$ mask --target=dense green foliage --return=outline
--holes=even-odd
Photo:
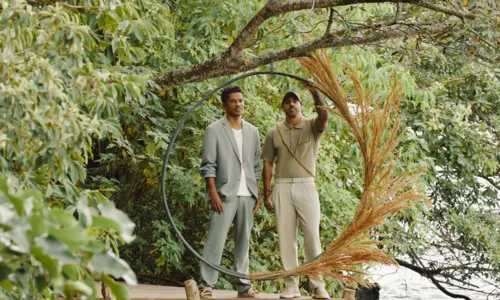
[[[114,243],[113,238],[120,238],[127,242],[131,242],[134,225],[124,213],[116,209],[113,203],[108,201],[97,204],[97,209],[92,209],[82,200],[75,206],[64,209],[56,207],[48,208],[44,202],[42,194],[37,191],[28,190],[19,195],[10,194],[5,180],[0,178],[0,223],[2,243],[2,260],[0,265],[2,288],[0,292],[1,299],[14,298],[47,298],[54,294],[63,294],[68,297],[76,293],[90,297],[96,297],[96,288],[92,277],[92,273],[106,283],[120,299],[127,298],[127,291],[110,277],[121,278],[132,284],[137,282],[136,276],[125,261],[116,256],[117,251],[108,250],[110,242]],[[78,220],[74,217],[75,213],[79,216]]]
[[[105,142],[107,148],[118,147],[127,155],[128,146],[122,135],[122,129],[118,119],[122,109],[127,109],[119,103],[145,103],[146,81],[144,77],[135,75],[134,69],[121,64],[134,64],[144,56],[145,50],[138,44],[144,37],[160,34],[156,28],[165,28],[162,18],[153,20],[149,16],[157,6],[150,2],[129,2],[122,5],[115,2],[87,1],[84,9],[75,9],[71,3],[60,3],[35,5],[20,1],[3,1],[0,19],[1,70],[0,97],[0,172],[1,181],[0,210],[1,238],[0,281],[2,298],[8,296],[14,298],[49,297],[52,292],[69,294],[76,292],[89,296],[96,293],[92,277],[105,281],[123,299],[127,292],[114,284],[111,276],[135,283],[136,277],[126,262],[118,258],[120,245],[133,241],[134,223],[104,195],[114,190],[88,185],[87,169],[89,162],[104,157],[96,157],[92,148]]]
[[[167,1],[144,0],[122,1],[86,1],[46,2],[5,0],[0,13],[0,221],[0,293],[15,298],[73,292],[96,295],[92,277],[101,278],[121,295],[112,278],[135,282],[126,260],[141,282],[181,284],[184,279],[198,278],[199,262],[184,249],[169,226],[160,200],[159,181],[162,158],[174,128],[190,106],[227,77],[160,90],[152,80],[159,74],[208,60],[224,51],[265,2],[261,1]],[[331,50],[336,70],[343,81],[341,61],[356,66],[364,83],[379,97],[388,91],[394,74],[403,82],[404,99],[401,112],[406,132],[400,147],[398,169],[425,165],[428,170],[422,184],[434,206],[418,206],[383,226],[380,230],[392,234],[396,244],[388,248],[396,257],[407,257],[416,265],[435,271],[442,281],[463,287],[472,277],[498,281],[500,267],[499,200],[500,72],[488,58],[497,58],[499,47],[490,41],[499,41],[498,12],[491,11],[487,1],[469,1],[481,18],[466,22],[457,41],[451,35],[418,37],[362,48],[355,46]],[[205,127],[224,115],[216,96],[189,118],[171,156],[167,180],[168,196],[177,224],[188,241],[201,252],[206,233],[209,208],[203,202],[204,183],[199,174],[201,142]],[[322,205],[322,241],[325,248],[351,219],[362,182],[359,150],[343,122],[332,114],[328,134],[323,137],[318,166],[318,188]],[[251,58],[274,49],[299,44],[324,33],[329,12],[319,9],[288,13],[269,20],[259,31],[244,56]],[[247,111],[244,118],[259,128],[262,139],[269,128],[282,118],[279,98],[287,89],[298,90],[304,98],[305,116],[313,116],[312,101],[302,87],[289,80],[271,75],[239,81],[245,92]],[[251,272],[281,269],[273,215],[262,208],[255,217],[251,243]],[[362,22],[391,21],[396,8],[389,4],[338,7],[332,30],[356,29]],[[420,15],[435,22],[457,22],[455,18],[409,6],[403,16],[411,21]],[[274,69],[306,76],[292,59],[274,63]],[[232,244],[230,232],[222,265],[232,267]],[[278,292],[277,282],[255,282],[262,291]],[[223,276],[218,287],[232,288],[231,278]],[[439,252],[445,261],[426,256],[430,250]],[[476,38],[463,37],[472,30]],[[328,287],[340,287],[334,281]]]
[[[438,253],[445,259],[441,260],[430,259],[434,269],[442,269],[442,276],[447,277],[457,286],[478,289],[464,284],[471,278],[479,276],[496,283],[497,287],[500,278],[499,257],[500,241],[499,195],[500,161],[499,143],[500,115],[500,77],[489,70],[470,63],[448,58],[441,53],[429,51],[421,56],[421,60],[416,64],[415,72],[420,86],[426,86],[432,93],[430,98],[416,106],[407,107],[407,118],[415,133],[422,141],[427,157],[432,158],[433,166],[427,192],[433,204],[433,212],[426,217],[431,232],[411,232],[415,236],[429,239],[426,243],[416,246],[409,255],[415,258],[417,253]],[[429,260],[424,254],[421,260]]]

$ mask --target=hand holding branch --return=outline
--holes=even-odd
[[[320,132],[325,131],[328,125],[328,110],[325,106],[325,104],[323,100],[320,95],[318,88],[316,87],[314,82],[310,83],[303,83],[305,87],[306,88],[311,92],[316,108],[316,109],[318,116],[315,121],[316,126]]]

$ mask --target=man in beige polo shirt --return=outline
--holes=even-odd
[[[262,157],[264,161],[264,186],[265,204],[268,209],[275,210],[280,252],[284,269],[289,270],[298,267],[297,242],[297,230],[300,223],[304,239],[305,257],[307,261],[312,260],[322,252],[319,233],[320,217],[320,207],[318,195],[314,181],[316,161],[320,138],[327,127],[328,119],[328,112],[324,107],[318,91],[311,87],[310,90],[313,96],[318,116],[314,118],[304,118],[301,113],[302,105],[300,97],[294,92],[286,93],[282,101],[282,108],[286,116],[285,121],[279,123],[270,129],[266,137],[262,150]],[[309,276],[313,299],[328,299],[329,295],[325,289],[325,283],[321,277]],[[300,297],[297,277],[284,278],[285,289],[279,297],[287,299]],[[274,164],[276,164],[275,175],[275,185],[271,192],[271,182]]]

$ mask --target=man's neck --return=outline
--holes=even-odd
[[[299,123],[302,118],[302,115],[300,114],[293,118],[289,118],[287,115],[286,120],[286,122],[293,127],[294,126]]]
[[[228,121],[231,126],[232,129],[241,130],[242,128],[242,121],[241,116],[234,116],[226,114],[226,117]]]

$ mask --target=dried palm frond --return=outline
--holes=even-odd
[[[340,281],[349,286],[361,285],[369,287],[370,283],[359,275],[364,274],[356,267],[363,264],[396,264],[393,258],[378,248],[379,241],[370,240],[370,231],[383,223],[386,218],[408,208],[417,201],[426,201],[426,198],[414,189],[419,177],[421,170],[408,171],[396,176],[393,168],[395,157],[394,150],[400,140],[399,129],[400,122],[398,116],[402,92],[401,86],[396,77],[387,98],[382,102],[374,98],[371,92],[364,89],[356,72],[350,65],[344,64],[346,74],[353,84],[355,95],[353,101],[356,106],[356,113],[351,112],[346,94],[340,84],[332,68],[326,52],[316,51],[313,56],[299,59],[300,64],[307,69],[314,79],[314,86],[324,93],[333,104],[333,110],[345,120],[352,131],[360,147],[364,163],[364,189],[357,207],[352,221],[332,243],[329,248],[313,261],[292,270],[249,274],[249,279],[259,279],[273,277],[278,278],[303,275],[324,275]]]

